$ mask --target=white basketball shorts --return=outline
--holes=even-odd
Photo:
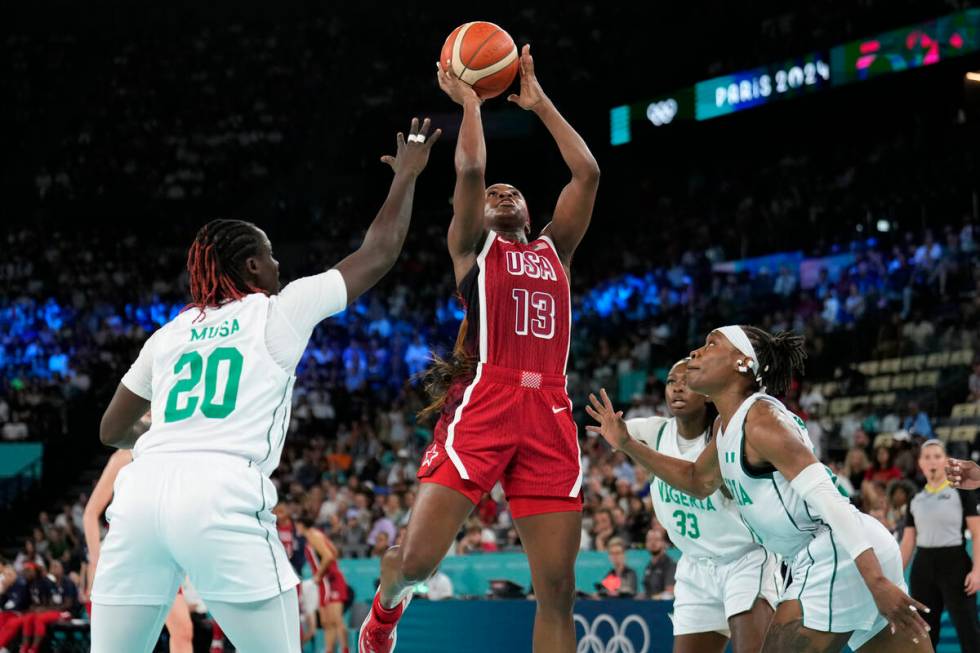
[[[111,605],[169,605],[185,572],[202,597],[206,601],[241,603],[268,599],[296,586],[299,581],[277,536],[275,518],[271,511],[277,500],[276,488],[249,460],[224,454],[190,454],[154,453],[142,455],[120,471],[115,483],[113,500],[106,513],[110,526],[101,550],[93,586],[93,602]]]

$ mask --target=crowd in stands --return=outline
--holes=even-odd
[[[768,164],[715,170],[692,162],[687,181],[668,189],[645,178],[636,183],[645,200],[600,200],[600,218],[643,204],[645,214],[594,226],[575,264],[569,392],[577,408],[589,392],[604,386],[629,418],[666,413],[662,383],[668,367],[700,343],[711,326],[750,322],[772,331],[790,329],[808,336],[808,372],[784,399],[805,420],[820,453],[858,504],[900,536],[910,498],[922,483],[915,461],[918,444],[933,436],[952,403],[980,401],[980,362],[951,374],[942,396],[933,389],[832,417],[818,382],[835,378],[859,396],[867,384],[852,368],[855,362],[948,350],[980,351],[980,264],[977,216],[968,209],[971,181],[980,177],[976,153],[956,144],[963,125],[927,122],[899,135],[812,150],[802,145],[766,154]],[[149,334],[176,314],[186,302],[185,247],[214,200],[266,184],[276,186],[277,209],[259,209],[258,223],[294,209],[317,226],[307,243],[273,238],[287,278],[317,272],[351,249],[364,222],[349,222],[356,203],[342,176],[330,181],[329,200],[294,190],[308,181],[301,160],[334,166],[329,154],[311,152],[332,137],[341,145],[356,138],[354,133],[327,134],[325,126],[351,102],[362,104],[356,120],[373,119],[372,109],[425,94],[395,86],[384,62],[361,67],[334,60],[323,49],[356,49],[339,19],[276,23],[268,30],[250,22],[189,30],[174,42],[165,27],[154,40],[117,34],[109,76],[85,87],[108,98],[84,118],[72,117],[48,159],[29,166],[32,210],[57,215],[66,200],[147,197],[181,206],[173,220],[109,230],[67,227],[56,219],[9,229],[0,246],[0,441],[40,440],[55,446],[96,432],[71,428],[74,411],[101,408]],[[418,217],[398,267],[374,292],[316,330],[298,371],[289,435],[275,482],[291,512],[311,514],[347,557],[378,557],[401,538],[415,499],[417,464],[433,430],[415,417],[427,401],[416,380],[434,352],[447,352],[463,313],[453,294],[443,212]],[[673,577],[650,505],[645,472],[581,430],[585,509],[581,548],[621,554],[621,548],[647,548],[652,567],[631,581],[641,595],[668,594]],[[43,512],[1,571],[0,595],[51,574],[53,585],[79,578],[84,561],[80,498],[53,518]],[[459,537],[451,555],[520,550],[520,542],[499,487],[482,500]],[[14,111],[26,122],[27,87],[40,72],[52,73],[53,83],[72,78],[69,56],[47,57],[43,72],[34,67],[51,40],[25,34],[4,44],[14,63]],[[696,62],[682,82],[781,55],[777,45],[813,19],[803,10],[766,21],[753,59]],[[596,65],[576,66],[582,42],[551,35],[574,84],[600,84]],[[603,53],[619,11],[585,4],[568,11],[601,18],[586,50]],[[846,25],[817,32],[822,40],[844,39],[878,28],[859,11]],[[324,87],[377,89],[327,105]],[[212,100],[171,106],[176,87]],[[894,3],[913,20],[927,18],[918,2]],[[68,56],[82,46],[66,38],[56,51]],[[527,24],[555,29],[527,7]],[[67,81],[55,96],[83,85]]]

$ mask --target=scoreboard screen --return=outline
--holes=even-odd
[[[879,76],[934,64],[980,49],[980,9],[974,9],[868,38],[854,41],[834,48],[831,54],[834,85],[866,80]]]
[[[663,127],[681,121],[703,121],[760,106],[879,76],[930,65],[967,54],[980,51],[980,8],[974,8],[889,32],[839,45],[829,50],[806,54],[787,61],[742,71],[699,82],[693,86],[656,96],[652,99],[613,108],[610,113],[610,139],[613,146],[631,142],[633,132]]]

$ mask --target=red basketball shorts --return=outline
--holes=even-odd
[[[327,579],[324,578],[316,585],[318,593],[318,606],[321,607],[328,605],[330,594],[330,585]]]
[[[342,576],[329,578],[329,586],[330,590],[327,603],[345,603],[347,600],[349,590],[345,580]]]
[[[435,482],[458,489],[475,503],[500,480],[515,517],[581,509],[581,468],[577,429],[571,414],[572,406],[565,389],[565,376],[549,375],[481,364],[455,410],[442,416],[436,426],[433,444],[427,449],[421,462],[418,477],[424,482]]]

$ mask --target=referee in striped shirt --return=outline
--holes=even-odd
[[[978,620],[976,594],[980,587],[980,519],[977,508],[978,497],[972,491],[953,488],[946,475],[947,458],[943,442],[934,439],[924,442],[917,462],[927,481],[924,489],[912,499],[901,544],[903,563],[907,566],[916,552],[910,575],[911,596],[929,607],[931,612],[922,615],[931,628],[930,635],[934,648],[939,643],[941,612],[946,609],[956,630],[962,651],[980,651],[980,624]],[[968,529],[972,536],[973,559],[966,553],[964,533]]]

